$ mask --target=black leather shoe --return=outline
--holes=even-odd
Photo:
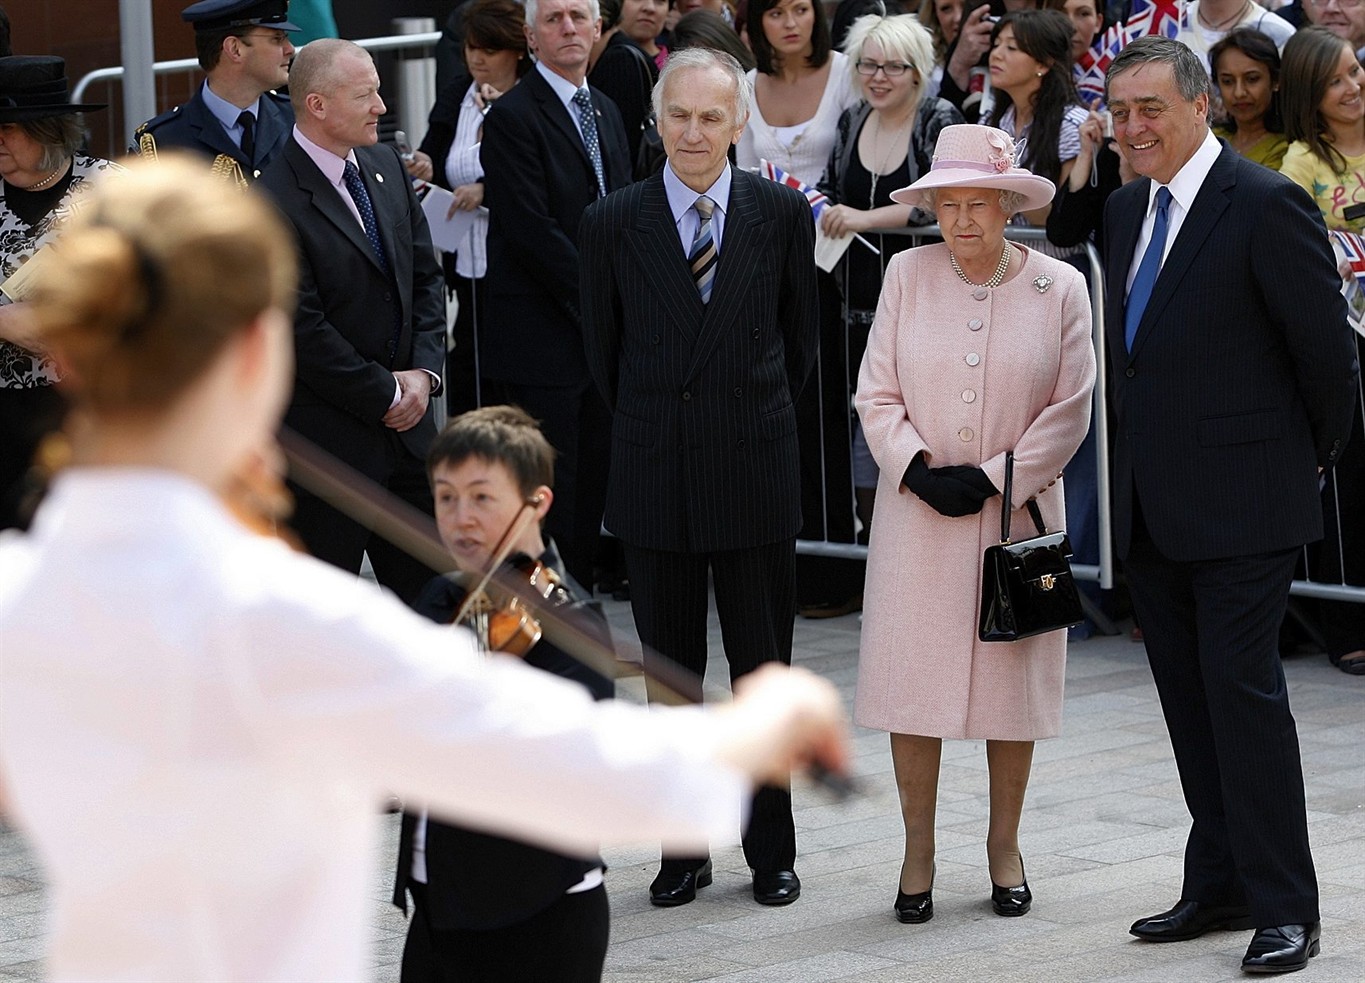
[[[1224,906],[1206,905],[1182,899],[1171,910],[1136,921],[1130,928],[1130,934],[1146,941],[1157,942],[1170,942],[1192,940],[1214,930],[1246,930],[1252,928],[1249,910],[1246,906]]]
[[[932,919],[934,913],[931,889],[920,893],[910,894],[898,891],[894,908],[897,919],[902,923],[913,924],[923,923]]]
[[[752,882],[754,900],[763,905],[778,906],[790,904],[800,897],[801,889],[800,881],[794,870],[780,870],[773,872],[754,872]]]
[[[695,901],[697,889],[711,885],[713,878],[712,861],[708,859],[700,867],[688,870],[677,871],[661,870],[650,885],[650,900],[653,905],[663,907],[679,906]]]
[[[1309,959],[1320,952],[1320,922],[1308,924],[1294,924],[1257,929],[1241,965],[1245,973],[1279,973],[1297,971],[1306,967]]]
[[[1032,895],[1026,880],[1019,886],[1006,888],[992,883],[991,903],[994,913],[1000,916],[1011,917],[1024,915],[1031,909]]]

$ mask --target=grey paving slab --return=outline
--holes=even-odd
[[[1000,919],[989,910],[986,859],[987,775],[982,741],[945,743],[937,836],[936,917],[924,926],[900,925],[891,914],[904,841],[885,734],[855,729],[853,761],[863,792],[848,804],[836,804],[804,785],[794,792],[804,896],[790,908],[768,909],[753,904],[743,854],[732,844],[714,849],[715,881],[691,906],[656,910],[646,900],[658,853],[647,845],[605,851],[613,920],[606,983],[682,983],[688,981],[951,983],[1004,979],[1019,983],[1208,983],[1246,980],[1237,969],[1250,933],[1220,933],[1179,945],[1149,946],[1126,935],[1132,919],[1166,908],[1178,895],[1188,819],[1143,649],[1122,637],[1073,644],[1068,659],[1068,692],[1062,738],[1038,746],[1020,839],[1036,904],[1028,917]],[[1312,838],[1322,892],[1324,951],[1294,983],[1365,981],[1365,921],[1359,896],[1365,873],[1365,680],[1345,677],[1319,657],[1300,657],[1285,663],[1303,751]],[[41,979],[44,892],[39,867],[18,833],[0,827],[0,983]],[[398,824],[384,816],[371,895],[374,980],[397,983],[406,922],[387,901]],[[797,624],[794,660],[829,675],[852,704],[859,622],[852,617]],[[710,680],[726,678],[718,631],[712,622]],[[611,602],[607,607],[617,633],[633,635],[628,606]],[[623,699],[641,699],[639,679],[621,685]]]

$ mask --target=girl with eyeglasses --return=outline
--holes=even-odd
[[[926,96],[927,70],[933,59],[933,38],[913,14],[885,17],[873,14],[857,19],[851,28],[844,48],[856,82],[861,86],[862,101],[842,114],[836,128],[835,143],[819,187],[835,203],[821,215],[821,229],[832,238],[861,233],[881,251],[878,256],[857,241],[851,245],[836,276],[843,290],[849,366],[854,371],[861,362],[886,265],[892,256],[915,243],[907,236],[870,236],[870,230],[933,222],[931,213],[893,202],[889,195],[929,171],[937,136],[944,126],[965,121],[959,111],[945,100]],[[857,514],[862,523],[864,542],[870,526],[878,472],[854,419],[853,470]]]

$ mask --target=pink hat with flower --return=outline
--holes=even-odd
[[[939,188],[974,187],[1014,191],[1024,195],[1023,211],[1046,206],[1055,197],[1055,185],[1047,179],[1016,165],[1017,151],[1014,140],[1001,129],[977,124],[955,124],[943,127],[938,138],[930,171],[909,186],[889,195],[894,202],[911,205],[923,205],[922,192]]]

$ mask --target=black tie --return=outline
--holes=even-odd
[[[255,147],[254,129],[256,121],[255,115],[248,111],[243,111],[238,117],[237,122],[243,129],[241,140],[241,150],[249,163],[254,163]]]

